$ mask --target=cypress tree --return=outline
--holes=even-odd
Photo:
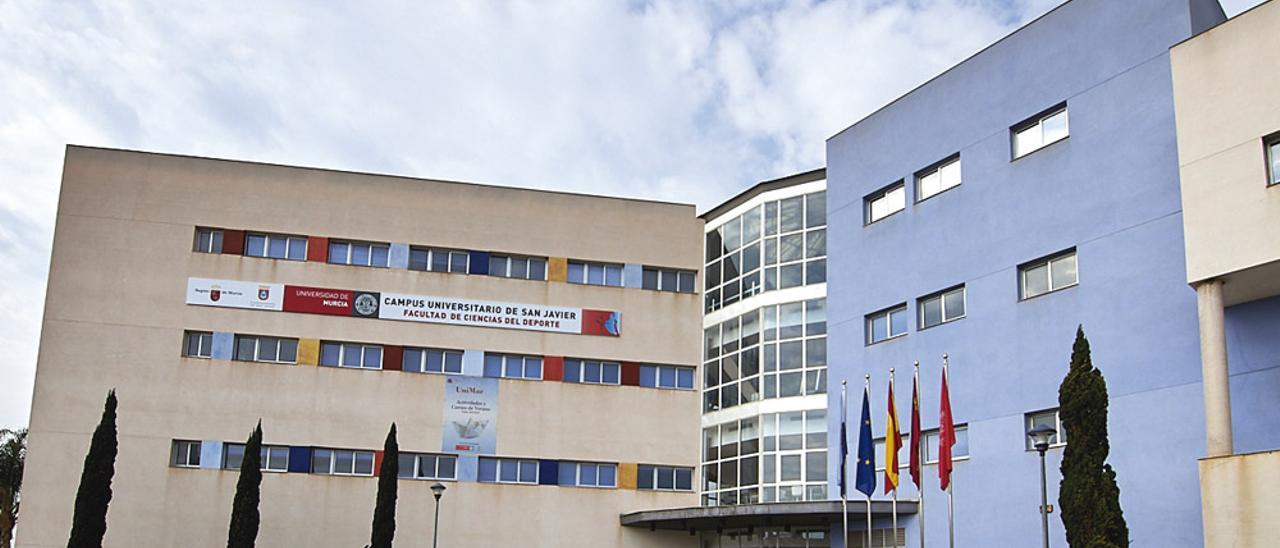
[[[100,548],[106,531],[106,515],[112,495],[111,483],[114,473],[114,463],[118,450],[116,419],[117,415],[117,399],[113,388],[108,393],[100,422],[94,431],[89,449],[85,459],[81,478],[74,504],[73,522],[67,548]]]
[[[372,526],[371,541],[370,548],[391,548],[395,531],[395,516],[398,484],[399,462],[396,426],[393,422],[386,438],[384,446],[383,458],[379,470],[378,488]]]
[[[262,433],[260,420],[246,443],[233,503],[227,543],[228,548],[254,548],[260,522],[259,506],[260,498]]]
[[[1129,546],[1129,535],[1120,504],[1115,471],[1105,462],[1109,454],[1107,426],[1108,392],[1103,374],[1092,366],[1089,345],[1082,328],[1078,327],[1072,353],[1070,369],[1059,389],[1059,411],[1067,442],[1060,468],[1062,475],[1059,496],[1059,505],[1068,543],[1071,547],[1104,548],[1119,548]]]

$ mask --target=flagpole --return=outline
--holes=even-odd
[[[841,444],[841,450],[846,453],[841,455],[841,461],[840,482],[842,509],[843,531],[841,539],[842,545],[847,545],[849,536],[848,512],[847,501],[847,440],[843,437],[848,435],[843,427],[840,432],[842,437]],[[847,379],[842,380],[841,401],[841,421],[842,426],[847,423]]]
[[[917,475],[919,476],[918,497],[917,519],[919,527],[919,538],[920,548],[925,548],[925,526],[924,517],[925,509],[924,498],[925,490],[923,485],[925,476],[923,469],[923,462],[925,459],[925,450],[924,435],[916,436],[921,439],[912,439],[918,449],[920,457],[920,469]],[[913,390],[914,397],[919,398],[919,362],[915,361],[913,367],[914,369]],[[915,401],[916,409],[912,411],[917,414],[923,406],[921,401]]]
[[[872,544],[872,505],[870,491],[866,494],[867,512],[866,510],[867,533],[867,538],[866,547],[870,548]],[[864,381],[864,394],[869,394],[869,383],[870,375],[866,373]]]
[[[897,548],[897,531],[898,527],[897,514],[897,494],[898,488],[896,480],[893,487],[892,507],[892,526],[891,533],[893,537],[893,546]],[[890,388],[890,392],[892,395],[895,382],[895,372],[894,368],[890,368],[890,378],[889,382]],[[895,447],[895,457],[892,463],[886,458],[886,466],[897,466],[897,456],[896,451],[901,448]],[[890,410],[894,413],[895,421],[895,432],[900,432],[900,429],[896,423],[896,410]],[[891,434],[886,431],[886,445]],[[891,401],[896,407],[896,401],[892,400]],[[894,470],[895,475],[898,470]]]
[[[955,548],[954,518],[953,488],[954,478],[950,478],[947,488],[948,500],[949,541],[950,548]],[[948,353],[943,353],[943,378],[947,380],[948,374]],[[950,446],[946,450],[951,451]]]

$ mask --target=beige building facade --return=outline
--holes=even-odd
[[[439,504],[442,546],[696,546],[689,533],[623,528],[618,517],[625,512],[699,505],[695,489],[699,453],[702,220],[686,205],[71,146],[65,160],[35,388],[19,547],[65,546],[82,462],[109,388],[119,395],[119,449],[105,546],[224,546],[243,442],[260,418],[265,434],[260,546],[363,546],[368,541],[383,440],[392,421],[398,425],[401,469],[396,540],[404,546],[429,546],[435,505],[429,486],[439,480],[448,487]]]
[[[1203,374],[1207,457],[1200,462],[1201,496],[1206,546],[1269,546],[1280,533],[1280,521],[1275,520],[1274,500],[1280,496],[1280,471],[1274,446],[1256,447],[1236,432],[1255,433],[1275,409],[1274,391],[1268,402],[1251,399],[1232,401],[1232,387],[1276,384],[1268,372],[1280,354],[1275,333],[1280,310],[1280,98],[1280,73],[1275,52],[1280,51],[1280,3],[1273,0],[1262,4],[1171,49],[1188,280],[1197,293]]]

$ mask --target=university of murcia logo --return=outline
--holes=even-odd
[[[270,296],[270,286],[260,286],[258,290],[258,299],[261,301],[265,301],[269,300]]]
[[[216,302],[220,300],[221,295],[221,291],[220,286],[216,285],[212,285],[210,289],[210,301]]]
[[[379,305],[378,298],[376,295],[368,293],[360,293],[354,298],[353,307],[357,315],[365,317],[372,317],[377,314]]]

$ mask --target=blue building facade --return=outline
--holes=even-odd
[[[864,375],[870,375],[874,436],[884,438],[888,369],[897,368],[896,403],[901,423],[910,424],[912,362],[920,361],[923,428],[937,429],[942,355],[949,354],[951,403],[959,433],[953,476],[956,545],[962,546],[1031,545],[1040,536],[1038,455],[1028,448],[1025,432],[1035,422],[1055,424],[1059,385],[1067,371],[1076,326],[1082,325],[1091,343],[1093,361],[1108,381],[1111,453],[1134,546],[1193,546],[1203,543],[1196,462],[1205,452],[1196,298],[1186,279],[1169,47],[1223,20],[1222,10],[1213,0],[1071,0],[828,140],[828,197],[829,447],[839,447],[840,382],[848,380],[852,453]],[[930,546],[947,538],[947,499],[938,488],[937,466],[925,468],[924,519]],[[1275,447],[1280,436],[1276,418],[1237,416],[1237,447]],[[1048,452],[1050,502],[1056,504],[1060,443]],[[839,452],[830,452],[828,490],[838,498]],[[1273,387],[1232,386],[1241,401],[1257,400]],[[918,542],[916,516],[899,519],[908,547]],[[1057,509],[1049,521],[1053,545],[1066,545]],[[904,467],[899,499],[913,500],[918,496]],[[864,499],[854,491],[850,507]],[[889,527],[878,515],[875,528]]]

